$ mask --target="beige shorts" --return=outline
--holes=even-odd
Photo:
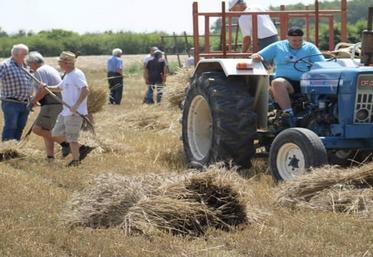
[[[63,108],[62,105],[58,104],[52,104],[50,105],[44,105],[42,106],[38,115],[35,122],[35,126],[42,128],[42,129],[51,130],[54,126],[59,113],[61,112]]]
[[[78,142],[81,127],[84,119],[77,114],[72,114],[74,115],[66,116],[58,115],[57,121],[52,131],[52,136],[64,136],[67,142]]]

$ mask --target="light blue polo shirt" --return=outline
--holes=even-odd
[[[118,69],[122,69],[123,71],[123,62],[121,58],[116,56],[113,56],[109,58],[107,62],[107,71],[110,72],[117,72]]]
[[[267,62],[271,63],[275,65],[274,77],[284,77],[288,78],[292,80],[300,80],[301,76],[304,72],[299,71],[294,68],[294,63],[301,58],[307,56],[311,56],[305,60],[312,63],[326,60],[322,55],[316,55],[321,53],[317,47],[313,44],[309,42],[303,42],[302,47],[298,49],[294,49],[290,47],[288,40],[283,40],[274,43],[270,45],[258,52],[263,58]],[[307,65],[303,62],[299,62],[297,66],[300,70],[307,71]]]

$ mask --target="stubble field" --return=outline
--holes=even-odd
[[[165,175],[182,175],[188,171],[183,158],[182,144],[180,140],[181,130],[179,122],[180,110],[168,107],[165,102],[158,106],[144,106],[142,100],[146,89],[141,75],[137,72],[141,65],[143,56],[122,56],[127,65],[123,102],[120,106],[106,104],[101,112],[94,115],[95,125],[97,135],[96,139],[86,133],[82,135],[82,142],[99,146],[76,168],[65,168],[71,157],[62,160],[58,145],[56,148],[56,159],[53,164],[46,161],[42,139],[33,134],[20,151],[26,155],[21,158],[0,162],[0,256],[174,256],[225,256],[229,257],[254,256],[373,256],[373,219],[363,219],[352,215],[298,208],[287,208],[279,206],[276,202],[275,193],[279,187],[272,180],[268,173],[265,161],[255,160],[253,169],[240,171],[238,175],[243,178],[240,188],[243,200],[247,205],[248,211],[260,211],[263,215],[261,220],[254,224],[243,225],[229,232],[211,228],[201,237],[177,236],[164,232],[147,235],[126,235],[120,228],[97,229],[78,227],[70,228],[61,221],[61,215],[72,196],[90,185],[97,176],[109,173],[125,176],[141,176],[150,174]],[[81,56],[76,65],[85,72],[90,88],[107,88],[105,68],[106,56],[85,57]],[[36,108],[29,118],[27,129],[35,118],[38,111]],[[47,62],[56,67],[56,58],[48,58]],[[170,57],[169,62],[175,62],[175,57]],[[172,87],[171,78],[166,86]]]

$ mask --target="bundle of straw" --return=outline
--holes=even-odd
[[[192,75],[192,70],[188,69],[178,69],[175,75],[171,76],[168,80],[167,87],[164,88],[164,95],[165,103],[166,101],[168,107],[173,108],[180,108],[184,99],[186,94],[186,90],[190,82],[190,79]]]
[[[87,102],[88,108],[88,112],[89,114],[93,114],[98,112],[102,110],[107,100],[107,91],[101,88],[93,87],[91,88],[90,89],[90,93],[89,93]]]
[[[120,227],[128,234],[148,234],[157,231],[164,231],[177,234],[197,236],[203,234],[210,227],[228,230],[238,225],[258,221],[258,217],[247,217],[246,204],[244,203],[233,176],[227,175],[229,171],[214,169],[204,173],[190,173],[189,175],[167,176],[154,175],[134,178],[117,176],[119,175],[101,176],[96,181],[96,185],[74,196],[63,216],[63,220],[70,226],[81,225],[95,228],[100,227]]]
[[[65,209],[61,216],[62,221],[69,226],[82,226],[96,228],[104,228],[116,226],[122,223],[125,216],[130,208],[147,195],[152,193],[157,189],[164,179],[164,178],[158,175],[154,175],[133,177],[126,177],[109,173],[101,175],[94,179],[92,185],[86,188],[81,193],[75,193],[72,198],[67,204]]]
[[[0,162],[16,158],[22,157],[24,155],[18,151],[19,147],[17,140],[8,140],[10,141],[5,141],[0,143]]]
[[[304,207],[322,210],[329,210],[337,212],[355,213],[369,210],[373,204],[373,163],[361,167],[352,169],[343,170],[333,167],[322,168],[314,171],[307,175],[298,177],[291,181],[285,183],[281,186],[276,194],[276,199],[280,205],[290,207]]]

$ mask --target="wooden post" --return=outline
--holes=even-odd
[[[310,17],[308,13],[307,13],[305,18],[306,26],[306,41],[310,41]],[[306,6],[306,10],[309,10],[309,6]]]
[[[188,44],[188,40],[186,31],[183,32],[184,37],[185,49],[188,56],[189,57],[190,57],[190,53],[189,49],[190,51]]]
[[[226,18],[225,7],[225,3],[223,0],[222,5],[222,18],[221,35],[221,45],[223,53],[223,56],[225,59],[226,55]]]
[[[287,19],[287,14],[283,13],[281,13],[280,16],[280,39],[283,40],[287,38],[287,32],[288,28]],[[284,11],[285,9],[285,5],[281,5],[280,8],[281,11]]]
[[[193,8],[192,12],[193,22],[193,36],[194,54],[194,60],[196,66],[197,62],[198,64],[200,51],[199,48],[199,38],[198,19],[198,4],[197,2],[193,2]]]
[[[210,47],[209,44],[210,46],[209,38],[210,40],[209,29],[210,29],[209,22],[209,17],[207,16],[205,16],[205,26],[204,31],[205,29],[204,46],[204,50],[206,53],[209,52]]]
[[[252,50],[254,53],[258,52],[259,48],[258,35],[258,17],[256,13],[254,14],[252,14],[252,46]]]
[[[315,0],[315,37],[314,42],[317,47],[318,47],[319,43],[319,4],[318,0]]]
[[[233,33],[232,26],[232,16],[228,16],[228,51],[231,51],[232,49],[232,40],[233,42],[232,37]]]
[[[329,49],[330,51],[334,50],[335,45],[334,42],[334,21],[333,16],[329,16],[328,18],[329,22]]]
[[[347,0],[342,0],[341,3],[341,42],[347,42],[347,36],[348,38],[347,31]]]
[[[175,32],[173,32],[174,44],[174,51],[176,54],[178,62],[179,68],[180,68],[182,67],[179,54],[178,52],[177,43],[177,38]]]

